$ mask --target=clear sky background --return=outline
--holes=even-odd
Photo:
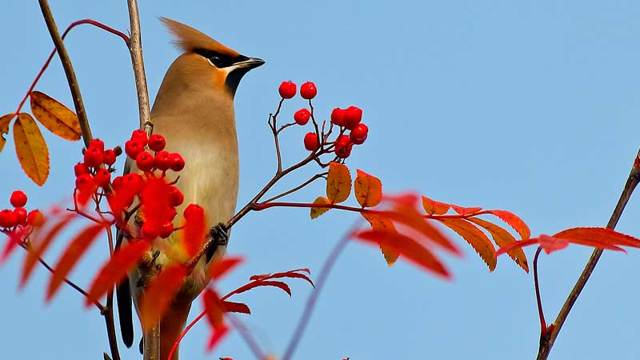
[[[247,55],[263,57],[268,63],[245,77],[235,97],[241,154],[241,202],[247,201],[272,174],[274,159],[266,118],[278,100],[276,88],[281,80],[315,81],[319,90],[316,107],[324,118],[334,106],[361,105],[371,129],[367,145],[356,149],[348,164],[380,176],[387,192],[415,189],[436,199],[465,205],[514,210],[528,222],[534,234],[551,233],[572,226],[605,224],[621,190],[640,141],[640,3],[633,1],[343,1],[155,1],[141,2],[144,53],[151,97],[155,96],[165,70],[178,54],[157,17],[168,16],[192,25]],[[335,268],[295,358],[302,359],[491,359],[527,359],[536,356],[539,330],[531,277],[504,257],[493,274],[460,238],[466,257],[446,260],[455,275],[452,283],[438,280],[402,262],[389,269],[376,249],[352,243]],[[0,329],[3,357],[19,359],[99,359],[108,348],[102,317],[82,307],[83,299],[67,288],[49,306],[42,303],[48,274],[42,269],[23,292],[16,291],[22,253],[0,269]],[[553,350],[551,359],[639,359],[640,318],[637,277],[640,252],[605,255],[569,318]],[[222,290],[235,288],[253,274],[309,266],[316,274],[329,251],[356,216],[329,213],[313,223],[305,210],[280,209],[247,216],[234,229],[229,253],[246,255],[248,261],[221,285]],[[128,52],[117,38],[89,27],[72,32],[66,43],[75,65],[94,132],[111,146],[122,142],[139,121]],[[4,0],[0,14],[0,45],[3,50],[0,71],[0,113],[12,112],[53,45],[35,2]],[[73,182],[72,166],[80,157],[80,147],[46,133],[51,152],[51,180],[42,188],[35,187],[21,172],[10,140],[0,158],[0,195],[20,187],[32,195],[30,205],[45,208],[65,197]],[[293,298],[266,288],[239,298],[251,306],[254,314],[244,320],[264,348],[278,355],[283,351],[311,289],[295,282]],[[549,319],[554,317],[591,251],[576,247],[540,260],[543,300]],[[125,31],[129,26],[124,1],[51,1],[60,28],[79,18],[93,18]],[[184,359],[215,359],[222,355],[251,360],[251,353],[234,333],[212,355],[203,352],[209,329],[203,322],[184,340]],[[64,75],[57,57],[37,88],[71,105]],[[96,246],[71,278],[85,285],[105,256],[105,246]],[[640,204],[634,196],[618,229],[639,236]],[[288,161],[303,155],[301,128],[285,134],[284,147]],[[308,202],[324,191],[320,182],[294,198]],[[139,359],[137,349],[121,351],[124,359]],[[304,104],[298,99],[286,108],[285,117]],[[47,257],[52,263],[64,240]]]

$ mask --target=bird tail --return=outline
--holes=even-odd
[[[180,302],[182,303],[173,302],[166,314],[162,318],[160,326],[160,360],[179,360],[178,351],[177,349],[172,359],[167,359],[173,346],[184,329],[186,324],[191,305],[191,302]]]

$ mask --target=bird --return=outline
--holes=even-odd
[[[184,204],[194,203],[202,206],[210,224],[224,223],[232,217],[236,207],[239,178],[239,164],[238,145],[234,107],[234,98],[240,81],[247,72],[266,63],[262,59],[243,55],[190,26],[168,18],[160,18],[176,39],[175,43],[182,52],[168,68],[157,94],[151,112],[151,120],[154,133],[165,135],[167,151],[180,153],[185,159],[185,166],[176,185],[184,195]],[[226,245],[226,240],[205,257],[201,258],[172,302],[169,309],[160,321],[160,359],[166,359],[172,346],[184,328],[192,302],[208,283],[207,270],[225,251]],[[128,348],[133,344],[132,300],[136,306],[144,290],[144,282],[140,282],[140,271],[134,270],[117,288],[117,295],[120,324],[123,341]],[[130,161],[125,167],[125,171],[136,171],[135,162]],[[220,225],[217,229],[221,238],[229,235]],[[160,266],[167,258],[159,255],[156,260]],[[173,359],[178,360],[177,352]]]

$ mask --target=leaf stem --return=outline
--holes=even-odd
[[[553,324],[553,328],[546,339],[541,339],[540,347],[537,358],[539,360],[546,360],[563,325],[570,312],[594,270],[602,254],[603,250],[596,248],[593,252],[577,281],[564,303],[556,319]],[[634,190],[640,181],[640,152],[638,152],[631,170],[616,206],[613,211],[607,226],[610,229],[614,229],[618,222]]]
[[[536,297],[538,313],[540,322],[541,330],[541,338],[544,337],[547,330],[547,327],[542,304],[541,295],[539,284],[538,267],[538,262],[539,256],[543,248],[538,247],[535,253],[533,261],[533,267],[534,285]]]

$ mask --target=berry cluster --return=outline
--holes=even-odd
[[[41,226],[44,222],[44,215],[38,210],[33,210],[29,212],[24,208],[28,199],[26,195],[23,191],[17,190],[10,195],[10,203],[14,209],[6,209],[0,210],[0,229],[7,231],[13,230],[18,226],[24,226],[28,225],[35,226]]]
[[[116,147],[112,149],[105,149],[105,145],[103,141],[99,139],[93,139],[84,151],[83,158],[83,162],[77,163],[74,167],[74,171],[76,178],[76,188],[83,192],[92,192],[97,187],[107,188],[111,181],[111,174],[114,170],[113,166],[117,158],[122,152],[120,148]]]
[[[321,135],[315,122],[316,131],[307,133],[304,137],[304,145],[306,150],[314,152],[321,148],[326,147],[328,152],[333,151],[338,158],[344,159],[350,156],[353,146],[362,144],[366,141],[368,134],[368,128],[366,124],[362,123],[363,110],[355,106],[350,106],[346,108],[335,108],[331,114],[331,127],[336,126],[340,129],[337,138],[333,141],[327,140],[332,131],[324,132],[324,125]],[[297,91],[297,85],[291,81],[283,81],[279,87],[279,93],[282,99],[290,99],[294,97]],[[298,109],[294,114],[294,119],[295,123],[302,126],[306,125],[313,116],[313,111],[306,108]],[[310,101],[317,95],[317,86],[312,82],[306,82],[300,86],[300,96]]]
[[[131,159],[135,161],[137,166],[141,171],[150,172],[157,170],[164,172],[170,169],[174,171],[180,171],[185,167],[185,162],[182,156],[178,153],[170,153],[164,150],[166,143],[165,138],[159,134],[152,134],[149,138],[143,130],[135,130],[132,134],[131,138],[125,144],[125,152]],[[149,151],[145,150],[147,146]]]

